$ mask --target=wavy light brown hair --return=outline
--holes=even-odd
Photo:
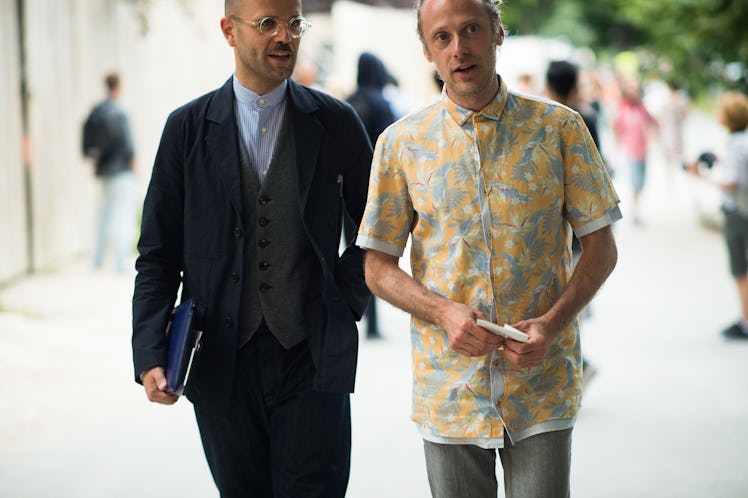
[[[748,126],[748,97],[742,93],[733,90],[722,95],[718,102],[718,112],[721,116],[725,125],[730,132],[737,132],[745,130]]]
[[[492,24],[494,30],[495,29],[500,19],[500,8],[504,0],[480,0],[489,13],[493,22]],[[416,0],[415,4],[415,8],[417,15],[417,27],[419,38],[423,44],[424,40],[421,22],[421,14],[425,0]]]

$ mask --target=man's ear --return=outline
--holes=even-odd
[[[236,47],[235,26],[231,19],[224,17],[220,21],[221,30],[230,47]]]
[[[430,53],[430,52],[424,43],[423,45],[422,43],[422,48],[425,59],[426,58],[428,62],[433,63],[433,58]]]
[[[500,46],[503,44],[505,37],[505,33],[503,25],[499,19],[499,22],[497,34],[497,45]]]

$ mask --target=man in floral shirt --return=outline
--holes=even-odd
[[[566,497],[569,493],[571,432],[581,400],[581,359],[577,315],[613,270],[618,256],[610,225],[621,217],[617,197],[581,116],[562,105],[511,93],[496,72],[496,49],[505,39],[497,4],[492,0],[422,0],[417,3],[418,26],[426,58],[434,63],[446,87],[439,101],[389,127],[378,139],[373,161],[368,200],[357,243],[367,249],[366,278],[371,291],[412,315],[413,417],[423,437],[430,485],[434,497],[496,497],[495,457],[498,450],[503,466],[507,497]],[[526,344],[503,339],[476,325],[477,318],[515,326],[530,336]],[[575,270],[571,270],[571,230],[580,238],[584,252]],[[397,266],[410,235],[412,277]]]

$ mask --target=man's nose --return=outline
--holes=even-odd
[[[274,36],[274,40],[282,42],[288,44],[292,39],[289,29],[288,25],[283,24],[279,26],[278,33]]]
[[[452,40],[451,46],[450,48],[453,56],[459,56],[467,53],[466,43],[463,37],[459,35],[454,36]]]

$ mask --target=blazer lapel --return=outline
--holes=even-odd
[[[289,78],[290,115],[295,152],[295,158],[299,188],[301,210],[303,215],[306,207],[311,186],[315,173],[320,146],[323,133],[323,129],[319,121],[311,114],[317,109],[317,105],[308,95],[305,89]]]
[[[221,181],[230,201],[238,213],[242,213],[240,160],[238,154],[238,132],[233,107],[233,96],[232,77],[217,91],[215,96],[209,105],[206,117],[207,123],[206,140],[208,156],[208,164],[214,164],[218,172]]]

